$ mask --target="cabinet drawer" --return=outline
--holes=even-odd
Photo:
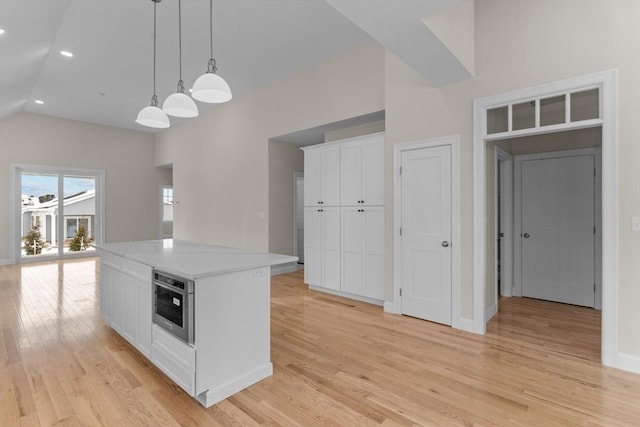
[[[195,372],[195,349],[154,324],[153,327],[153,338],[152,345],[154,354],[157,349],[174,361],[175,364],[183,370],[191,373]]]
[[[100,251],[100,262],[105,265],[118,270],[122,270],[122,264],[123,258],[119,257],[103,251]]]
[[[161,344],[154,342],[152,345],[152,360],[156,366],[160,369],[177,384],[186,391],[189,395],[193,396],[195,393],[195,372],[184,369],[183,365],[175,358],[175,355],[170,352]]]
[[[150,283],[152,278],[152,270],[149,266],[127,259],[122,259],[122,268],[125,273],[134,277]]]

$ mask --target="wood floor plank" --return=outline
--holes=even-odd
[[[97,266],[95,258],[0,267],[0,285],[5,295],[0,300],[0,426],[42,425],[67,426],[263,426],[366,425],[399,426],[421,425],[598,426],[640,426],[640,376],[600,365],[600,312],[591,309],[522,298],[500,299],[498,313],[487,326],[487,335],[475,335],[417,319],[384,313],[380,307],[309,290],[302,282],[302,271],[271,278],[271,351],[274,375],[207,409],[185,393],[132,346],[103,323],[99,312]]]

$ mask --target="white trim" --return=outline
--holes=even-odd
[[[290,273],[294,272],[298,270],[298,266],[297,262],[292,262],[288,263],[276,265],[271,266],[271,274],[269,275],[273,276]]]
[[[497,262],[495,268],[496,285],[497,291],[497,301],[500,296],[511,297],[513,290],[513,268],[514,262],[513,239],[514,234],[513,229],[514,208],[513,193],[513,157],[508,153],[496,146],[495,172],[497,179],[498,173],[498,169],[502,163],[504,168],[500,184],[500,198],[502,205],[498,206],[498,201],[496,196],[496,213],[499,208],[503,224],[503,228],[504,236],[501,238],[503,243],[503,251],[501,259],[501,277],[498,277],[497,266]],[[496,234],[500,232],[496,214],[495,223]],[[495,256],[497,260],[498,244],[496,239]],[[498,184],[496,179],[495,195],[497,195],[498,189]],[[498,279],[500,279],[500,288],[497,284]],[[485,317],[485,321],[491,319]]]
[[[615,367],[623,370],[640,374],[640,357],[626,353],[622,352],[617,352],[615,363]]]
[[[497,314],[498,310],[498,303],[497,301],[485,310],[485,318],[487,322],[491,319]]]
[[[297,223],[297,178],[304,178],[304,172],[300,171],[294,171],[293,174],[293,255],[298,257],[297,232],[298,234]],[[304,210],[304,200],[303,202],[303,212]]]
[[[358,301],[380,306],[386,306],[387,302],[378,299],[372,298],[362,295],[354,294],[335,289],[327,288],[320,286],[308,285],[310,290],[318,292],[325,293],[342,297]]]
[[[7,259],[0,259],[0,266],[4,266],[13,264],[10,258],[5,258]]]
[[[395,311],[395,305],[393,301],[385,301],[383,305],[384,312],[385,312],[393,314],[402,314],[400,313]]]
[[[618,214],[617,135],[618,131],[617,118],[617,69],[554,82],[474,100],[473,107],[473,257],[474,332],[483,333],[487,330],[483,319],[484,311],[485,271],[485,251],[486,233],[484,221],[486,216],[485,203],[485,183],[486,179],[485,162],[486,139],[485,122],[486,110],[492,106],[513,102],[520,99],[534,98],[556,92],[563,92],[590,87],[599,87],[601,104],[599,123],[592,122],[591,126],[602,125],[602,281],[603,285],[602,306],[602,364],[610,366],[619,367],[623,369],[625,365],[618,352]],[[566,124],[563,126],[559,125],[547,130],[556,131],[576,128]],[[543,132],[539,129],[531,134],[538,134]],[[513,137],[515,133],[508,133],[509,137]],[[492,140],[497,135],[491,135]]]
[[[564,157],[584,156],[587,155],[593,156],[594,165],[597,181],[594,181],[594,221],[596,225],[596,233],[594,236],[594,278],[596,286],[596,291],[594,297],[594,308],[601,309],[602,279],[598,276],[601,270],[601,266],[602,248],[596,245],[601,241],[600,237],[602,228],[601,221],[601,209],[597,210],[601,205],[600,189],[598,183],[602,174],[599,153],[599,148],[586,148],[582,149],[576,149],[520,155],[514,156],[514,233],[514,281],[513,296],[522,296],[522,240],[515,237],[522,234],[522,165],[523,161],[538,159],[546,159]]]
[[[61,245],[58,255],[42,256],[27,259],[21,258],[21,239],[20,232],[22,217],[19,209],[21,196],[21,180],[17,178],[19,172],[25,170],[40,173],[48,173],[62,175],[77,175],[95,178],[95,213],[94,245],[99,245],[104,242],[105,230],[105,185],[106,175],[104,170],[95,170],[91,169],[36,165],[17,163],[11,163],[9,168],[11,185],[10,204],[10,236],[13,236],[10,243],[10,260],[13,265],[18,262],[39,261],[54,259],[73,258],[88,256],[95,256],[95,252],[90,251],[80,254],[64,253]],[[64,215],[57,215],[58,230],[63,230],[63,223]],[[64,197],[59,197],[58,210],[64,213]],[[58,179],[58,192],[62,195],[63,179]],[[58,239],[65,237],[61,234]]]
[[[452,266],[451,276],[452,286],[451,305],[452,327],[459,329],[471,331],[469,319],[462,318],[461,311],[460,266],[461,247],[460,230],[460,138],[458,134],[450,136],[394,145],[393,171],[394,187],[394,217],[393,236],[394,260],[393,303],[387,303],[393,306],[393,310],[388,310],[395,313],[401,313],[401,300],[400,296],[401,282],[401,244],[399,232],[401,224],[401,182],[400,177],[401,155],[403,151],[444,146],[451,146],[451,174],[452,178],[451,185],[451,213],[452,217],[451,230],[451,244]]]

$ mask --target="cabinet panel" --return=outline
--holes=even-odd
[[[112,292],[113,284],[112,286],[114,270],[106,265],[104,262],[101,262],[100,271],[100,304],[102,317],[107,323],[111,323],[112,311]]]
[[[322,235],[323,239],[322,246],[322,278],[323,286],[333,289],[340,289],[341,275],[340,264],[340,252],[341,248],[340,243],[340,208],[323,208],[321,213],[322,217]]]
[[[322,150],[322,180],[321,184],[322,190],[322,201],[324,206],[336,206],[340,205],[340,151],[338,145],[329,149]]]
[[[373,206],[374,205],[385,205],[385,156],[384,137],[376,134],[372,141],[367,141],[362,144],[362,199],[365,205]]]
[[[321,186],[322,178],[322,153],[318,151],[307,151],[304,155],[305,181],[304,186],[304,206],[314,206],[318,205],[322,198],[322,190]]]
[[[113,328],[120,333],[122,333],[123,317],[124,308],[123,303],[124,296],[123,291],[124,288],[123,283],[124,276],[120,271],[113,270],[111,283],[112,287],[111,301],[112,307],[110,323]]]
[[[341,147],[341,204],[348,206],[355,206],[359,205],[362,198],[362,144],[359,142],[344,144]]]
[[[365,207],[362,215],[363,221],[363,238],[362,242],[363,250],[363,274],[364,278],[363,283],[363,295],[382,300],[384,299],[384,263],[385,241],[384,235],[385,231],[385,216],[384,207]]]
[[[122,292],[123,298],[121,302],[123,308],[122,319],[122,334],[128,341],[134,345],[136,345],[137,340],[138,318],[137,319],[138,299],[137,284],[135,279],[127,275],[122,275]]]
[[[304,250],[306,255],[304,273],[304,282],[313,286],[321,286],[322,282],[321,275],[321,263],[322,235],[322,228],[321,213],[318,208],[305,208]]]
[[[137,290],[138,294],[137,299],[138,306],[137,307],[137,330],[138,334],[136,346],[144,355],[151,356],[152,330],[152,310],[151,287],[150,278],[149,282],[137,281]]]
[[[342,208],[342,290],[354,294],[362,294],[362,248],[363,238],[362,233],[363,229],[361,208]]]

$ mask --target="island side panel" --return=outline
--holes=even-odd
[[[272,365],[270,359],[270,267],[266,266],[245,271],[207,277],[196,280],[194,292],[195,308],[196,386],[196,396],[207,391],[209,393],[198,398],[205,406],[209,406],[250,385],[272,374]]]

